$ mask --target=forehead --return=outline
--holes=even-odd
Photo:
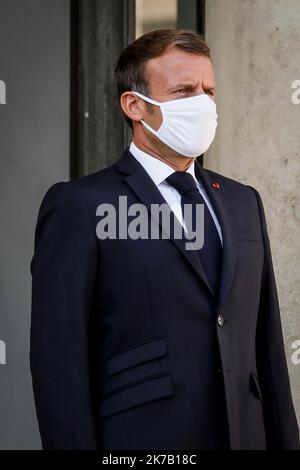
[[[160,85],[169,87],[178,83],[192,82],[193,81],[208,82],[213,86],[215,83],[215,78],[212,63],[209,57],[185,51],[176,47],[172,47],[161,55],[155,58],[148,60],[146,64],[146,73],[150,86]]]

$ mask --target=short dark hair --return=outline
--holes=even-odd
[[[158,29],[147,33],[141,36],[128,45],[123,51],[120,56],[115,69],[115,82],[116,90],[119,102],[122,94],[126,91],[130,91],[133,89],[151,98],[151,92],[145,72],[145,63],[151,59],[159,56],[168,49],[174,46],[186,51],[205,56],[211,57],[209,48],[198,33],[192,30],[180,29]],[[131,128],[133,128],[132,121],[123,113],[125,120]]]

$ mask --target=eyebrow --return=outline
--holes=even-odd
[[[188,82],[181,82],[183,83],[179,83],[171,87],[170,87],[168,91],[172,91],[176,89],[184,88],[191,89],[195,89],[197,87],[198,83],[198,81],[196,84]]]
[[[216,90],[216,86],[207,86],[204,88],[211,91],[215,91]]]
[[[193,90],[196,88],[197,88],[199,82],[195,83],[197,84],[191,83],[187,83],[181,82],[183,83],[178,83],[177,85],[173,86],[168,89],[168,92],[171,92],[177,89],[184,88],[191,90]],[[206,86],[204,89],[212,91],[215,91],[217,87],[213,86]]]

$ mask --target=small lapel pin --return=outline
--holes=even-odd
[[[215,188],[219,188],[220,186],[221,185],[217,182],[215,182],[211,185]]]

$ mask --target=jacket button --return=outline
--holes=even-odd
[[[218,325],[221,327],[223,327],[225,321],[223,316],[222,315],[218,315],[217,320]]]

